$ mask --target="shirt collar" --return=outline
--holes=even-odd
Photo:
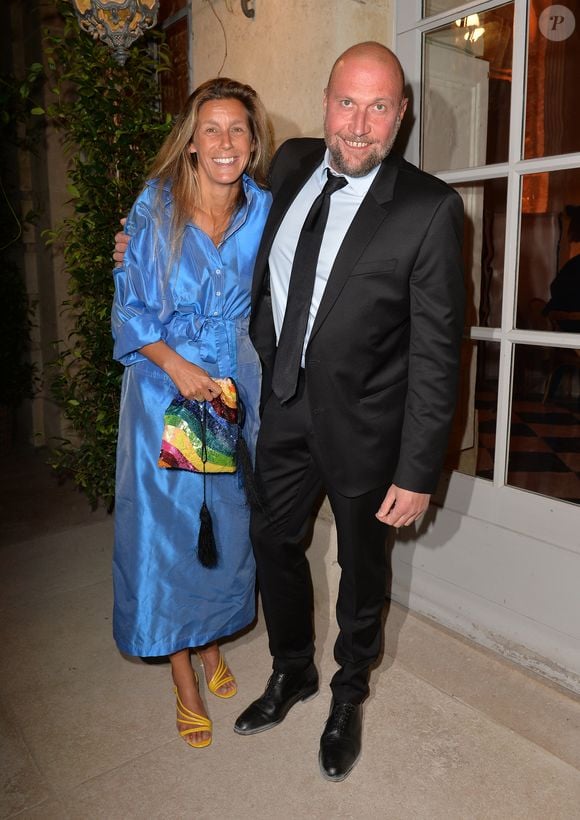
[[[261,190],[261,189],[257,182],[253,178],[248,175],[244,173],[242,177],[242,183],[244,191],[248,199],[252,198],[251,197],[251,192]]]
[[[344,174],[340,174],[347,179],[348,183],[342,190],[345,193],[357,196],[362,196],[366,195],[380,168],[380,163],[368,173],[361,177],[355,177]],[[322,187],[326,181],[326,170],[330,169],[332,173],[337,173],[331,168],[330,161],[330,153],[327,147],[324,158],[319,170]]]

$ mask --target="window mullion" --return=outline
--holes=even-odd
[[[525,116],[526,92],[527,32],[527,3],[523,0],[515,0],[514,7],[514,16],[512,70],[510,117],[509,162],[512,166],[519,162],[522,156],[523,134]]]
[[[494,461],[493,482],[494,486],[499,487],[506,486],[507,463],[509,451],[509,435],[511,404],[511,393],[513,361],[513,346],[507,338],[503,338],[500,345],[500,358],[498,384],[498,394]]]
[[[526,55],[527,51],[527,2],[514,2],[514,33],[510,117],[510,134],[508,156],[508,184],[502,312],[496,435],[496,447],[494,457],[494,486],[505,487],[507,472],[513,378],[514,344],[509,335],[514,326],[515,320],[519,251],[521,180],[519,173],[515,169],[515,165],[520,162],[522,154],[525,100]]]
[[[507,333],[508,340],[513,344],[521,344],[546,347],[557,347],[575,349],[580,349],[580,333],[558,331],[522,330],[514,329]]]

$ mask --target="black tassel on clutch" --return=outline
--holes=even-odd
[[[198,538],[198,545],[197,549],[198,559],[201,565],[207,568],[214,568],[218,562],[217,549],[213,529],[213,524],[210,512],[205,500],[205,485],[204,487],[204,500],[200,509],[200,528]],[[204,475],[204,486],[205,484],[205,473]]]
[[[201,457],[203,465],[203,501],[199,512],[200,524],[197,553],[199,561],[201,565],[207,568],[214,568],[218,564],[217,548],[214,534],[212,517],[206,502],[206,472],[205,468],[207,460],[206,426],[207,422],[207,404],[205,401],[203,405],[201,432]]]

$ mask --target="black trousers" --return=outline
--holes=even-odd
[[[377,521],[375,515],[388,489],[386,485],[354,498],[343,496],[335,490],[323,454],[318,449],[308,405],[305,377],[302,372],[297,396],[283,407],[272,393],[265,406],[258,441],[256,460],[257,475],[265,501],[264,510],[253,512],[251,528],[259,585],[275,671],[305,670],[312,661],[314,652],[312,584],[309,565],[305,553],[314,507],[325,489],[335,517],[338,539],[338,558],[341,574],[336,610],[339,632],[333,653],[339,667],[330,684],[336,702],[361,703],[367,695],[369,668],[378,656],[381,646],[382,613],[386,590],[386,526]]]

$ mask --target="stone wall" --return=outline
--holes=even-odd
[[[272,119],[277,143],[291,136],[320,136],[322,132],[321,100],[331,66],[338,55],[353,43],[373,39],[392,46],[393,38],[393,0],[295,0],[291,3],[280,0],[254,0],[255,17],[251,19],[245,17],[237,0],[196,0],[192,0],[193,65],[192,70],[194,86],[215,75],[230,76],[251,84],[261,96]]]

